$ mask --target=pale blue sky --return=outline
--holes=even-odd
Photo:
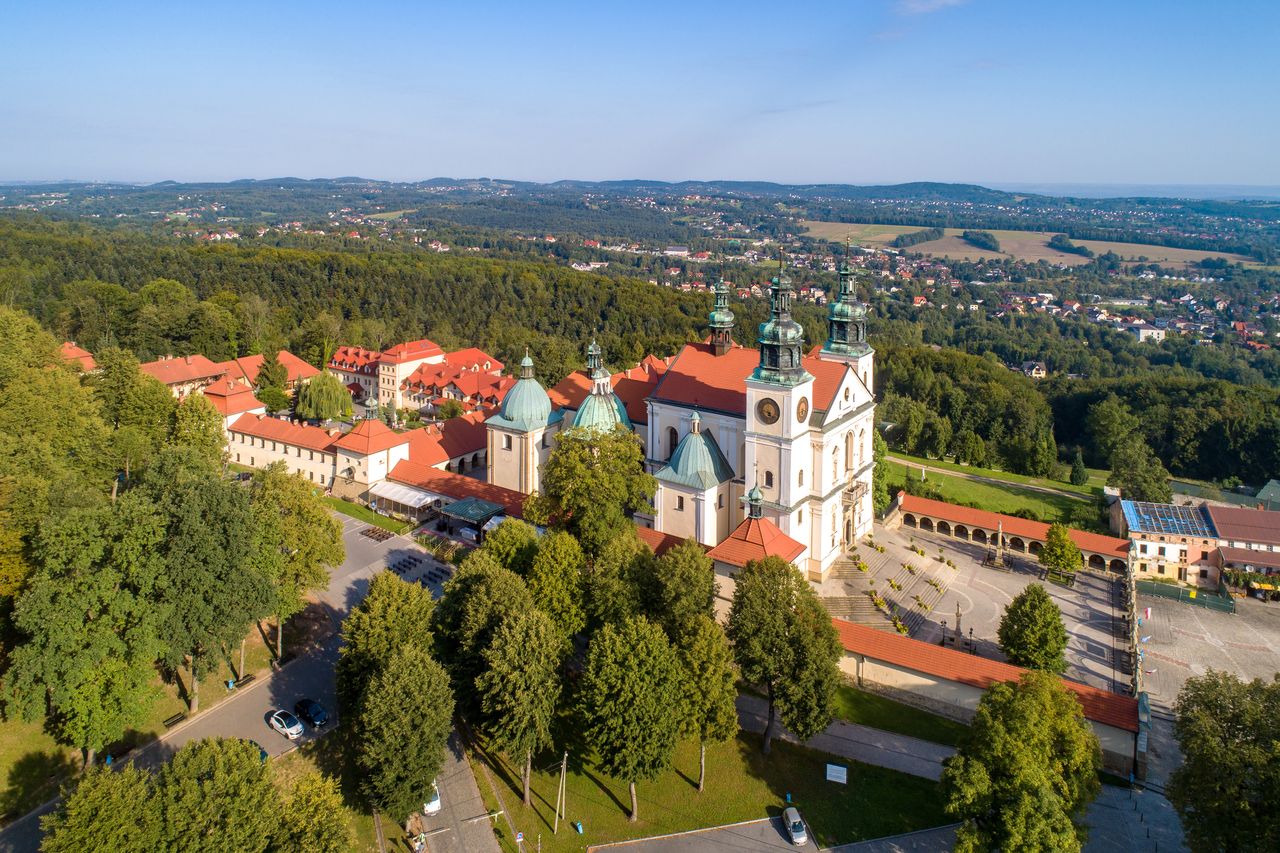
[[[1269,2],[962,0],[847,0],[843,2],[624,3],[514,2],[287,2],[151,3],[0,0],[0,180],[83,179],[152,181],[356,175],[405,181],[433,177],[726,179],[861,183],[925,180],[988,182],[1280,184],[1280,50],[1280,7]]]

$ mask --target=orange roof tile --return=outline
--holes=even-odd
[[[655,356],[649,356],[635,367],[611,375],[611,385],[615,394],[623,404],[629,419],[634,423],[647,423],[648,413],[645,401],[652,393],[667,364]],[[579,370],[568,375],[547,392],[554,406],[577,409],[590,393],[593,384],[587,371]]]
[[[350,431],[337,440],[336,446],[354,454],[367,455],[385,450],[410,441],[406,435],[394,432],[379,419],[367,419],[361,421]]]
[[[73,361],[78,363],[83,371],[88,372],[96,369],[96,362],[91,353],[72,342],[64,342],[61,346],[61,356],[68,361]]]
[[[439,356],[443,356],[445,352],[434,342],[426,338],[417,340],[401,343],[384,350],[380,355],[378,360],[395,363]]]
[[[141,364],[139,368],[168,386],[204,379],[212,379],[224,375],[226,371],[222,366],[214,363],[200,353],[183,357],[169,357]]]
[[[636,532],[639,539],[651,548],[655,556],[661,556],[669,550],[685,541],[682,537],[671,534],[661,532],[654,529],[636,525]]]
[[[340,346],[334,351],[328,366],[341,370],[369,373],[375,372],[380,353],[360,347]]]
[[[1026,670],[1020,667],[920,641],[889,632],[832,618],[832,622],[846,651],[985,690],[996,683],[1019,680]],[[1077,696],[1087,719],[1132,732],[1138,731],[1138,700],[1063,678],[1062,683]]]
[[[237,358],[218,364],[234,379],[241,380],[250,385],[256,384],[258,374],[265,359],[265,355],[259,354]],[[292,383],[318,375],[320,371],[315,367],[282,348],[277,355],[277,359],[287,371],[287,381]]]
[[[756,519],[748,517],[724,540],[707,552],[714,560],[741,567],[754,560],[762,559],[767,556],[777,556],[792,563],[807,547],[781,531],[773,521],[764,518]]]
[[[321,428],[295,424],[265,415],[243,414],[230,425],[230,431],[284,443],[313,450],[332,452],[338,437]]]
[[[723,355],[717,356],[707,342],[684,345],[663,374],[652,394],[655,399],[687,406],[733,414],[744,415],[746,408],[745,382],[759,363],[759,351],[736,345]]]
[[[842,362],[828,361],[813,355],[802,358],[803,367],[815,378],[813,389],[813,407],[815,411],[829,411],[845,374],[852,368]]]
[[[445,354],[445,362],[457,369],[483,373],[499,373],[505,368],[504,364],[479,348],[470,347]]]
[[[245,385],[229,379],[217,381],[204,389],[203,393],[224,417],[240,414],[258,409],[264,409],[264,404],[255,397],[252,389]]]
[[[409,460],[432,466],[444,464],[451,459],[485,450],[487,445],[487,432],[484,413],[474,412],[444,421],[441,425],[428,426],[405,433],[409,440]]]
[[[388,476],[390,480],[440,494],[453,499],[478,498],[502,505],[507,515],[522,519],[522,509],[525,496],[521,493],[484,482],[468,476],[457,474],[416,462],[406,460],[397,463]]]
[[[900,493],[902,512],[923,515],[965,525],[979,527],[994,532],[1002,523],[1004,535],[1044,541],[1050,525],[1045,523]],[[1069,536],[1081,550],[1127,560],[1130,545],[1129,540],[1068,528]]]

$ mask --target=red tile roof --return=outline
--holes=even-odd
[[[981,528],[994,532],[1002,523],[1005,536],[1044,541],[1050,525],[1040,522],[1009,515],[996,513],[900,493],[901,512],[928,516],[957,524]],[[1078,547],[1085,551],[1106,555],[1110,558],[1127,559],[1130,545],[1129,540],[1068,528],[1069,535]]]
[[[1238,507],[1226,507],[1207,505],[1206,508],[1221,539],[1271,544],[1280,544],[1280,511],[1272,511]]]
[[[653,392],[660,378],[667,369],[667,362],[650,354],[635,367],[611,375],[611,384],[614,392],[623,404],[629,419],[634,423],[647,423],[648,413],[645,401]],[[548,390],[548,395],[554,406],[577,409],[591,392],[592,382],[587,371],[574,371]]]
[[[256,384],[258,374],[265,359],[265,355],[259,354],[232,359],[219,364],[231,378],[243,381],[250,385]],[[315,367],[282,348],[277,355],[277,359],[287,371],[287,382],[292,383],[318,375],[320,371]]]
[[[225,369],[202,355],[196,354],[183,357],[168,357],[139,365],[140,369],[168,386],[205,379],[212,379],[225,375]]]
[[[892,633],[832,618],[832,622],[846,651],[984,690],[997,683],[1019,680],[1026,670],[1017,666],[938,646]],[[1087,719],[1132,732],[1138,731],[1138,705],[1137,700],[1063,678],[1062,683],[1077,696]]]
[[[717,356],[707,342],[686,345],[674,359],[652,395],[657,399],[686,406],[712,409],[732,414],[746,414],[745,383],[759,363],[759,350],[736,345],[723,355]],[[849,366],[841,362],[829,361],[812,354],[802,358],[802,365],[815,378],[812,404],[815,411],[828,411]]]
[[[352,453],[366,455],[386,450],[409,441],[407,435],[394,432],[379,419],[367,419],[361,421],[350,431],[337,440],[336,446]]]
[[[1280,553],[1243,548],[1229,547],[1219,547],[1219,551],[1224,564],[1243,564],[1266,567],[1280,571]]]
[[[83,371],[88,372],[96,369],[96,362],[91,353],[72,342],[64,342],[61,346],[61,356],[68,361],[78,362]]]
[[[217,381],[204,389],[203,393],[220,413],[226,417],[251,411],[264,409],[264,404],[256,399],[251,388],[243,384],[229,379]]]
[[[684,539],[675,535],[661,532],[654,529],[636,525],[636,532],[639,539],[650,547],[655,556],[661,556],[673,547],[682,543]]]
[[[394,363],[434,357],[443,356],[444,352],[437,344],[426,338],[394,345],[380,354],[379,360]]]
[[[451,459],[485,450],[487,446],[487,433],[484,413],[474,412],[450,419],[440,424],[413,430],[405,434],[409,440],[409,460],[431,466],[446,464]]]
[[[456,499],[474,497],[502,505],[507,515],[522,519],[522,507],[526,496],[519,492],[499,487],[471,477],[446,471],[416,462],[406,460],[398,463],[388,475],[388,479]]]
[[[460,370],[484,373],[499,373],[505,368],[504,364],[479,348],[471,347],[444,354],[445,362],[450,365]]]
[[[230,431],[315,450],[332,452],[339,437],[321,428],[295,424],[265,415],[243,414],[231,424]]]
[[[791,563],[805,550],[805,546],[785,534],[771,520],[746,518],[728,537],[710,550],[708,554],[714,560],[741,567],[754,560],[758,560],[768,556],[777,556]]]
[[[338,346],[330,359],[329,366],[335,369],[351,372],[375,373],[380,353],[360,347]]]

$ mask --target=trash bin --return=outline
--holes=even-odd
[[[583,825],[580,821],[575,821],[572,825],[577,833],[581,835],[584,832]]]

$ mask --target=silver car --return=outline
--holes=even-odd
[[[789,807],[784,810],[782,818],[785,827],[792,844],[796,846],[804,846],[808,844],[808,839],[806,827],[796,807]]]
[[[289,739],[294,740],[300,737],[304,731],[302,723],[290,711],[283,709],[279,709],[272,714],[269,721],[272,728]]]

